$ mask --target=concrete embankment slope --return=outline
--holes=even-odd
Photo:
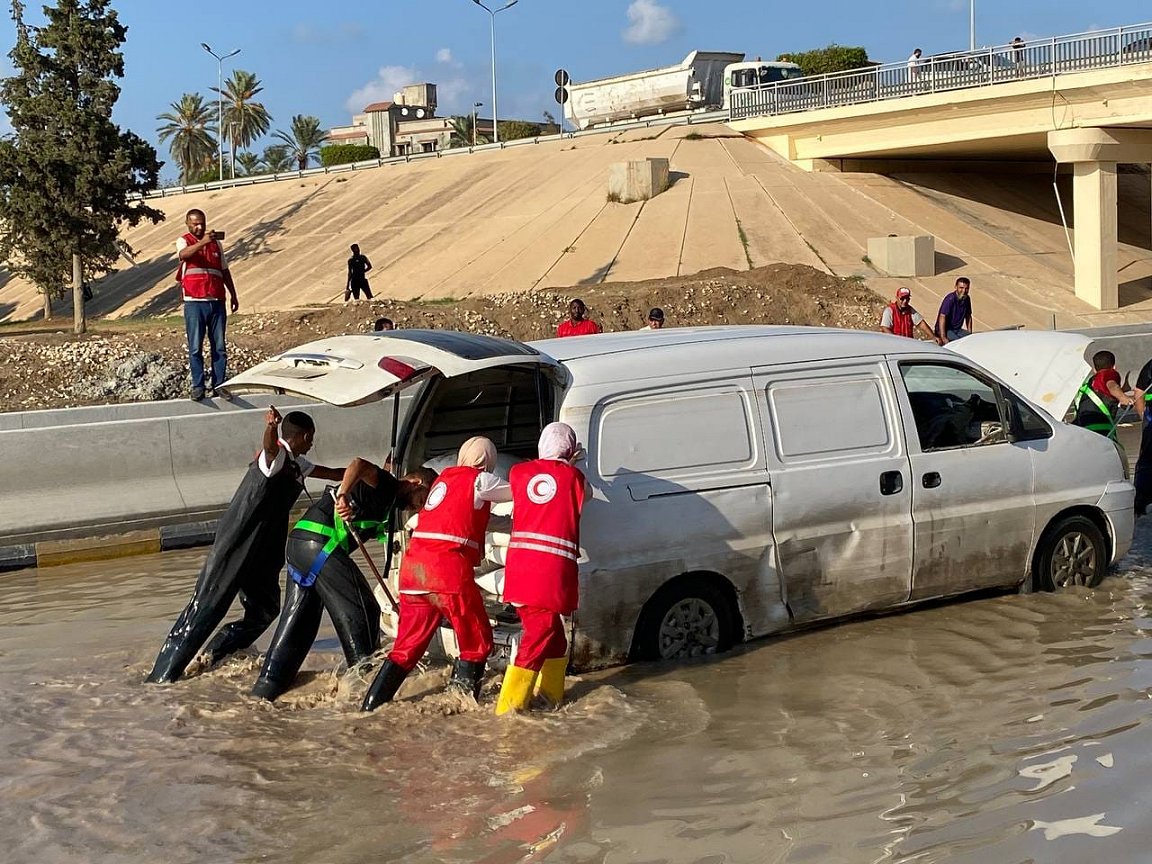
[[[972,276],[978,327],[1013,325],[1075,327],[1126,324],[1152,315],[1147,176],[1128,176],[1121,185],[1122,311],[1099,315],[1073,296],[1071,260],[1049,174],[808,174],[723,126],[640,129],[455,157],[155,200],[169,221],[127,232],[138,262],[102,280],[89,310],[96,315],[118,316],[174,312],[179,306],[173,246],[189,207],[205,209],[211,225],[229,231],[226,243],[245,310],[278,309],[340,300],[349,243],[358,242],[373,261],[372,288],[383,297],[431,299],[676,276],[719,265],[740,269],[776,262],[808,264],[842,276],[859,275],[886,298],[898,284],[912,284],[916,303],[929,315],[959,273]],[[936,236],[938,276],[916,280],[881,278],[865,259],[868,237],[924,232]],[[647,157],[670,158],[673,186],[652,202],[623,205],[606,202],[606,177],[610,163]],[[40,302],[30,287],[15,279],[0,287],[0,321],[36,316]]]

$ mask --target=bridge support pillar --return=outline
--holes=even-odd
[[[1118,308],[1118,221],[1117,164],[1127,141],[1121,141],[1115,130],[1087,127],[1048,132],[1048,147],[1058,163],[1073,163],[1074,251],[1075,294],[1098,310],[1113,310]]]
[[[1074,234],[1075,266],[1075,293],[1081,299],[1100,310],[1113,310],[1118,308],[1118,217],[1117,162],[1079,162],[1074,165],[1073,189],[1075,225]]]

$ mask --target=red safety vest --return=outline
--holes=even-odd
[[[222,264],[222,252],[218,241],[206,245],[193,255],[182,261],[178,276],[184,299],[199,300],[225,300],[225,287]],[[190,246],[200,241],[190,233],[185,233],[184,238]]]
[[[546,458],[515,465],[510,473],[513,502],[513,526],[506,559],[504,598],[507,602],[537,607],[563,614],[574,612],[578,603],[579,520],[584,498],[585,478],[578,469],[564,462]]]
[[[894,335],[914,338],[914,333],[913,314],[911,309],[901,310],[896,302],[888,304],[892,314],[892,327]]]
[[[457,466],[445,469],[431,489],[401,564],[399,580],[400,591],[426,591],[440,593],[458,593],[474,579],[474,567],[480,563],[491,506],[487,501],[478,509],[475,505],[475,485],[480,469],[472,467]]]

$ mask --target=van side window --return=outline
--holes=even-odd
[[[720,467],[746,468],[754,462],[752,407],[746,393],[736,386],[721,389],[668,393],[631,397],[609,403],[604,409],[598,425],[598,465],[600,476],[607,477],[636,473],[679,474]]]
[[[1034,409],[1023,400],[1006,389],[1003,394],[1008,408],[1011,421],[1011,427],[1017,440],[1037,440],[1049,438],[1053,433],[1051,425]]]
[[[914,418],[922,451],[1003,443],[1007,442],[1006,424],[1000,410],[996,387],[966,370],[944,364],[908,363],[900,366]]]
[[[776,382],[769,385],[767,393],[778,458],[784,462],[885,452],[891,446],[892,438],[886,414],[879,380],[873,377]]]

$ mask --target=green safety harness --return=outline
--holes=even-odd
[[[304,518],[299,520],[294,527],[326,538],[325,544],[312,563],[307,572],[302,573],[290,564],[288,566],[289,575],[302,587],[308,587],[313,584],[332,553],[339,549],[347,554],[351,554],[354,538],[348,526],[334,509],[332,526]],[[389,515],[383,520],[364,519],[351,521],[350,527],[358,533],[372,537],[390,549],[391,527],[394,511],[390,511]]]
[[[1105,422],[1084,424],[1084,428],[1105,435],[1110,438],[1114,438],[1116,425],[1109,407],[1089,385],[1090,378],[1079,387],[1079,392],[1090,400],[1105,418]]]

